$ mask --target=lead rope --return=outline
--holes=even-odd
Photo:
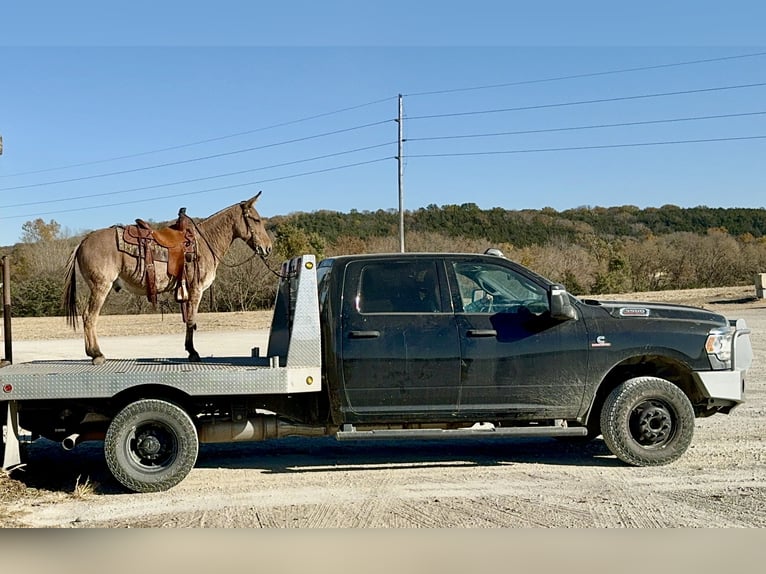
[[[205,242],[212,255],[215,262],[220,262],[222,261],[217,255],[215,251],[206,236],[202,231],[197,224],[193,219],[189,218],[193,225],[197,233]]]
[[[285,279],[288,277],[286,276],[281,274],[280,272],[276,271],[270,267],[265,255],[260,254],[260,256],[263,263],[268,270],[273,274],[280,279]]]

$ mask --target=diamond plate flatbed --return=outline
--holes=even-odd
[[[108,398],[128,389],[146,385],[161,385],[171,387],[192,396],[251,395],[315,392],[321,390],[321,347],[315,259],[313,255],[304,255],[283,263],[270,334],[268,357],[251,357],[207,358],[195,364],[184,358],[109,359],[102,365],[94,365],[88,360],[43,360],[15,364],[0,368],[0,401]]]
[[[34,361],[0,368],[0,386],[3,400],[55,399],[70,398],[108,398],[128,389],[146,385],[162,385],[172,387],[192,396],[245,395],[309,392],[321,389],[321,375],[318,368],[306,367],[271,367],[253,359],[236,357],[230,358],[207,359],[204,363],[190,363],[187,359],[153,358],[122,360],[108,360],[103,365],[95,366],[89,361],[77,360]]]

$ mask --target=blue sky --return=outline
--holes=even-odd
[[[0,246],[17,242],[24,222],[38,217],[59,222],[70,233],[143,219],[168,220],[184,205],[192,216],[205,216],[263,190],[259,206],[263,216],[327,209],[342,211],[397,209],[397,95],[404,94],[404,208],[472,202],[484,208],[561,210],[586,205],[766,207],[762,170],[766,139],[766,84],[766,62],[766,44],[760,24],[766,11],[759,3],[727,3],[725,7],[685,2],[621,10],[606,2],[555,3],[475,2],[469,5],[444,2],[284,2],[268,8],[256,2],[223,1],[209,4],[132,2],[129,8],[105,6],[103,2],[35,2],[3,9],[0,21],[0,130],[5,145],[0,160]]]

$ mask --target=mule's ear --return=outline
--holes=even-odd
[[[258,199],[262,193],[262,191],[259,191],[256,195],[249,200],[247,202],[248,206],[253,206]]]

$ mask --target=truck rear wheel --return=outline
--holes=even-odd
[[[104,448],[107,464],[114,477],[127,488],[137,492],[154,492],[166,490],[174,486],[186,477],[195,464],[199,448],[197,432],[192,420],[183,409],[167,401],[146,399],[131,403],[116,415],[110,424],[105,437]]]
[[[612,391],[603,405],[601,416],[601,429],[604,440],[611,452],[624,462],[637,466],[655,466],[667,464],[676,460],[685,453],[692,440],[694,428],[694,413],[692,405],[684,393],[669,381],[654,377],[637,377],[624,382]]]

